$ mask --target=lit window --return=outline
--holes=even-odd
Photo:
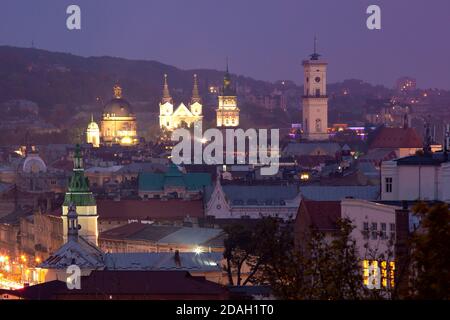
[[[369,276],[372,271],[372,283],[371,285],[376,287],[379,278],[380,287],[377,289],[384,289],[393,288],[395,285],[395,262],[393,261],[388,262],[384,260],[380,261],[374,260],[362,260],[363,276],[363,283],[365,286],[369,286]]]

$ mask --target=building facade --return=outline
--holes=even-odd
[[[185,126],[190,127],[196,122],[203,120],[201,98],[199,94],[197,74],[194,75],[194,84],[191,101],[188,108],[184,103],[180,103],[178,107],[174,110],[174,105],[172,97],[170,94],[166,73],[164,79],[163,95],[159,106],[160,110],[160,114],[159,118],[160,122],[160,128],[171,131],[179,127]]]
[[[223,86],[218,97],[218,107],[216,111],[216,119],[217,127],[235,127],[239,126],[239,113],[240,111],[237,105],[237,98],[236,91],[231,84],[231,79],[227,65],[227,69],[224,77]]]
[[[447,153],[442,153],[421,154],[405,157],[391,161],[383,162],[381,166],[381,182],[382,186],[381,195],[382,200],[393,201],[413,201],[417,200],[430,201],[438,200],[439,201],[450,202],[450,164]]]
[[[314,53],[310,57],[310,59],[303,61],[304,73],[304,93],[302,103],[303,101],[303,135],[306,140],[328,140],[328,98],[326,88],[327,67],[328,63],[326,61],[319,59],[320,55],[314,49]]]

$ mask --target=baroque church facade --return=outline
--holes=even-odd
[[[113,89],[113,99],[106,103],[103,110],[102,119],[99,127],[92,117],[90,122],[86,131],[86,142],[91,144],[95,147],[99,147],[100,144],[109,145],[118,144],[124,146],[129,146],[136,145],[139,141],[137,134],[137,128],[136,117],[134,114],[130,103],[122,97],[122,89],[119,85],[115,85]]]
[[[202,107],[203,109],[201,98],[199,94],[197,74],[194,75],[194,84],[192,92],[192,97],[188,108],[182,101],[175,110],[174,107],[174,103],[171,95],[170,94],[167,73],[164,77],[163,95],[159,105],[160,111],[159,120],[160,128],[171,131],[179,127],[185,126],[190,127],[196,122],[203,120]]]

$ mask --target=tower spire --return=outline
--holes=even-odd
[[[194,84],[192,92],[192,95],[191,104],[193,104],[197,102],[199,103],[201,102],[201,98],[199,94],[198,83],[198,79],[197,74],[194,74]]]
[[[320,56],[321,55],[317,53],[317,36],[314,36],[314,50],[313,54],[310,55],[312,61],[313,60],[318,60]]]
[[[170,95],[168,83],[167,78],[168,78],[167,74],[164,74],[164,82],[163,91],[162,104],[166,103],[167,102],[172,103],[172,97]]]
[[[113,92],[114,98],[119,99],[123,98],[122,97],[122,89],[119,84],[116,84],[113,88]]]

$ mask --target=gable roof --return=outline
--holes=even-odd
[[[122,200],[118,201],[110,200],[97,200],[97,210],[100,220],[151,220],[155,219],[170,220],[183,219],[188,216],[191,217],[203,217],[204,213],[203,202],[200,200],[193,200],[173,199],[167,200],[150,199],[146,200]]]
[[[297,220],[301,218],[310,225],[303,227],[307,228],[311,227],[318,231],[331,231],[336,230],[336,224],[337,220],[341,217],[341,201],[318,201],[302,200],[299,209],[297,216]]]
[[[423,146],[423,142],[421,138],[413,128],[392,128],[382,127],[376,134],[370,146],[371,149],[378,148],[420,148]]]
[[[210,244],[209,246],[214,246],[214,242],[213,240],[221,236],[224,232],[222,229],[214,228],[186,227],[182,227],[159,225],[153,225],[137,223],[132,223],[120,227],[111,229],[104,232],[100,235],[100,239],[112,239],[119,240],[123,239],[149,241],[161,244],[180,244],[196,246]],[[223,246],[222,242],[219,246]]]
[[[110,299],[110,296],[119,295],[133,296],[153,298],[158,297],[162,299],[189,299],[192,297],[202,297],[210,299],[224,299],[228,297],[228,292],[226,288],[216,283],[207,280],[203,277],[192,276],[187,271],[93,271],[90,275],[81,277],[82,287],[78,290],[69,290],[65,282],[59,281],[53,281],[23,288],[23,289],[10,291],[11,294],[28,299],[70,299],[70,296],[82,296],[94,299]]]
[[[79,236],[77,241],[69,241],[59,248],[58,250],[39,265],[40,268],[53,269],[64,269],[74,264],[81,268],[95,269],[102,268],[104,264],[103,259],[103,252],[96,246],[90,243],[80,236]]]
[[[192,112],[188,109],[184,103],[180,103],[180,104],[175,111],[174,110],[173,116],[184,116],[188,117],[193,116]]]

